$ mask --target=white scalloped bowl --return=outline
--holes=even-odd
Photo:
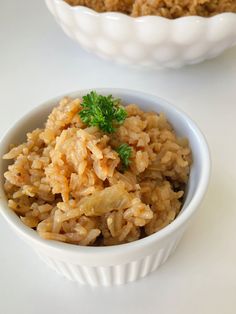
[[[101,94],[106,95],[110,94],[121,99],[126,103],[137,103],[143,110],[160,112],[164,112],[179,136],[188,137],[193,155],[193,162],[183,207],[177,218],[169,225],[158,232],[145,238],[126,244],[107,247],[86,247],[46,240],[41,239],[37,232],[24,225],[19,218],[8,206],[3,187],[4,181],[3,173],[7,170],[8,162],[1,157],[7,152],[11,143],[19,143],[24,140],[26,132],[42,126],[53,107],[61,97],[46,102],[31,111],[10,128],[0,141],[0,212],[18,236],[25,240],[49,266],[69,279],[86,285],[100,286],[118,285],[134,281],[147,275],[157,269],[174,251],[194,214],[197,210],[202,200],[208,185],[210,169],[210,161],[208,148],[203,136],[193,121],[183,113],[162,99],[148,94],[122,89],[95,89]],[[89,92],[85,90],[68,95],[74,97],[81,97]]]
[[[196,16],[184,17],[173,20],[157,16],[148,16],[136,18],[128,16],[124,14],[111,12],[107,13],[98,13],[88,8],[80,6],[72,7],[62,0],[45,0],[48,7],[58,23],[67,35],[77,42],[85,49],[101,57],[115,61],[119,63],[158,68],[178,68],[188,64],[194,64],[217,56],[227,49],[236,44],[236,13],[224,13],[209,18],[205,18]]]

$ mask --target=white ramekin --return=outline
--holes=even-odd
[[[193,162],[185,202],[180,214],[172,223],[157,233],[132,243],[108,247],[84,247],[41,239],[37,233],[23,224],[15,213],[8,207],[6,197],[3,190],[4,179],[3,174],[7,168],[8,162],[1,159],[3,154],[7,152],[11,143],[19,143],[25,139],[25,134],[29,131],[42,126],[52,108],[61,97],[46,102],[31,111],[9,129],[0,141],[0,211],[5,219],[14,230],[16,234],[25,240],[49,266],[69,279],[85,284],[106,286],[123,284],[134,281],[147,275],[158,268],[173,253],[183,234],[191,218],[196,211],[206,191],[209,179],[210,167],[210,158],[207,144],[203,136],[193,121],[187,116],[164,100],[154,96],[134,91],[119,89],[95,89],[102,94],[111,94],[122,99],[126,103],[135,103],[147,111],[164,112],[178,134],[189,138],[193,156]],[[69,94],[73,97],[80,97],[89,92],[86,90]]]
[[[45,0],[48,7],[58,23],[67,35],[79,43],[85,49],[100,56],[120,63],[157,68],[177,68],[184,65],[198,63],[206,59],[212,58],[218,55],[228,48],[236,44],[236,14],[232,13],[224,13],[209,18],[205,18],[196,16],[183,17],[173,20],[157,16],[148,16],[136,18],[119,13],[98,13],[88,8],[80,6],[74,7],[70,6],[63,0]]]

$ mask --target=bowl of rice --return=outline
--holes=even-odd
[[[165,68],[179,68],[185,65],[198,63],[204,60],[218,56],[224,51],[236,44],[236,0],[187,0],[183,1],[165,0],[101,0],[97,1],[89,0],[45,0],[48,7],[57,22],[68,36],[78,43],[86,50],[106,59],[120,63],[132,65],[138,67]]]
[[[50,267],[69,279],[84,284],[109,286],[122,284],[134,281],[147,275],[157,269],[174,251],[202,200],[208,185],[210,169],[210,160],[208,148],[204,137],[192,120],[182,112],[158,97],[134,91],[119,89],[100,89],[93,91],[79,91],[64,97],[59,97],[42,104],[31,111],[10,128],[2,138],[0,144],[0,212],[16,234],[29,244]]]

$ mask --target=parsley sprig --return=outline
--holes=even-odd
[[[132,147],[125,143],[123,144],[121,144],[116,150],[121,160],[122,164],[122,169],[123,171],[127,169],[129,167],[131,160],[130,160],[132,152]]]
[[[83,97],[83,101],[81,104],[83,108],[79,113],[82,121],[89,126],[96,126],[100,128],[103,132],[108,133],[114,133],[116,129],[115,129],[117,125],[122,124],[127,116],[127,112],[120,104],[120,100],[112,98],[112,95],[107,96],[99,95],[94,91]]]

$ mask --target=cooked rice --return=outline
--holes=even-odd
[[[27,134],[27,142],[13,148],[2,158],[15,160],[5,173],[5,190],[8,200],[9,207],[19,215],[23,223],[36,230],[42,238],[47,239],[82,245],[95,245],[99,246],[120,244],[136,240],[154,233],[171,223],[179,213],[182,205],[185,187],[188,180],[191,162],[191,153],[187,139],[178,138],[163,114],[144,112],[133,103],[125,107],[128,115],[125,121],[114,134],[107,135],[103,133],[96,127],[86,127],[81,120],[78,113],[82,108],[80,99],[72,99],[67,97],[61,100],[58,106],[54,108],[49,116],[44,128],[35,130]],[[115,149],[122,143],[126,143],[132,146],[132,153],[130,167],[125,173],[120,171],[120,159]]]
[[[99,1],[91,0],[64,0],[68,3],[73,6],[81,5],[86,6],[95,10],[99,12],[114,11],[125,13],[135,17],[149,15],[156,15],[161,16],[172,19],[177,18],[183,16],[196,15],[206,17],[212,16],[220,13],[227,12],[236,12],[236,0],[124,0],[120,1],[116,0],[97,0]]]

